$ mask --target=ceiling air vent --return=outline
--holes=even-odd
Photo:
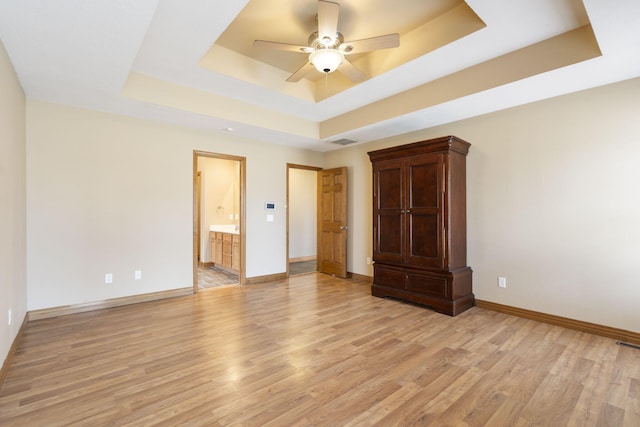
[[[358,142],[357,140],[347,139],[348,138],[343,138],[334,141],[330,141],[330,143],[344,146],[352,144]]]

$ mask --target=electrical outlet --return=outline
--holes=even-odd
[[[498,280],[498,287],[502,288],[506,288],[506,278],[504,277],[500,277],[499,275]]]
[[[108,273],[106,274],[105,275],[105,284],[111,284],[113,281],[113,274],[109,273]]]
[[[140,280],[141,278],[141,270],[136,270],[134,273],[134,279],[136,280]]]
[[[367,257],[366,260],[367,265],[371,265],[372,261],[371,257]]]
[[[8,310],[8,326],[11,326],[12,320],[12,310],[10,307]]]

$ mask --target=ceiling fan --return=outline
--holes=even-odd
[[[258,47],[309,54],[308,62],[287,78],[287,82],[298,82],[315,68],[319,71],[328,74],[337,69],[344,74],[353,82],[358,82],[364,78],[364,74],[346,59],[345,55],[360,53],[389,48],[399,47],[399,34],[396,33],[352,41],[345,42],[342,34],[337,31],[340,4],[328,1],[319,0],[317,12],[317,31],[312,33],[308,39],[308,46],[303,46],[263,40],[254,40],[254,46]]]

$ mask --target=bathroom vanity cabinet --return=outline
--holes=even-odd
[[[212,259],[215,266],[236,274],[239,272],[240,264],[240,236],[236,233],[232,233],[216,231],[210,231],[210,239]]]

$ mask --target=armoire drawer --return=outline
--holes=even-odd
[[[405,274],[404,272],[388,268],[386,268],[376,264],[374,267],[374,281],[377,285],[395,288],[398,289],[405,289]]]
[[[442,277],[433,276],[418,274],[411,274],[407,274],[406,287],[408,291],[440,297],[448,297],[447,286],[447,279]]]

